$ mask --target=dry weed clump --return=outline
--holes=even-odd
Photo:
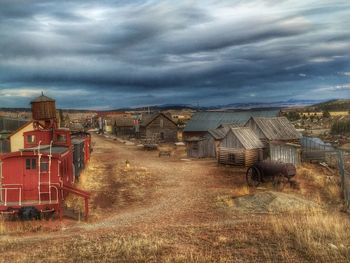
[[[299,168],[297,173],[302,183],[301,191],[303,194],[310,195],[319,202],[333,203],[340,203],[342,196],[338,173],[337,175],[335,171],[332,174],[330,171],[324,172],[321,168],[314,165],[304,165],[303,167]],[[313,188],[313,190],[309,189]]]
[[[52,221],[52,223],[46,221],[44,225],[43,222],[44,219],[40,220],[21,221],[16,218],[13,220],[1,216],[0,219],[0,236],[3,235],[14,235],[28,233],[37,233],[52,232],[60,230],[60,225]]]
[[[277,243],[279,244],[278,251],[286,260],[290,260],[287,251],[296,250],[306,258],[309,262],[349,262],[350,256],[350,242],[349,238],[350,234],[350,221],[347,216],[339,214],[333,214],[321,213],[318,211],[311,211],[307,214],[291,214],[287,216],[271,216],[269,221]]]

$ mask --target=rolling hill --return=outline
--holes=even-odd
[[[350,99],[334,99],[336,100],[332,100],[316,104],[315,104],[312,106],[310,106],[316,109],[316,110],[325,111],[325,110],[330,111],[350,111]]]

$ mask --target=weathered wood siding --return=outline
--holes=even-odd
[[[114,134],[117,136],[121,136],[134,137],[135,135],[135,130],[133,126],[114,126]]]
[[[247,167],[252,165],[259,160],[259,153],[262,149],[252,149],[248,150],[241,148],[242,149],[237,148],[233,148],[219,147],[219,150],[218,161],[220,164],[224,164],[240,166],[245,166]]]
[[[214,138],[208,134],[205,138],[205,139],[202,144],[206,144],[204,146],[206,149],[206,157],[215,158],[216,156],[216,142]]]
[[[155,135],[153,134],[158,134],[161,141],[168,142],[173,142],[177,141],[177,133],[178,129],[176,124],[165,117],[161,114],[160,114],[150,123],[144,128],[146,129],[142,129],[139,131],[143,132],[146,138],[151,138]]]
[[[280,161],[286,163],[291,163],[295,165],[299,165],[301,162],[301,151],[298,147],[286,144],[270,144],[270,159],[273,160]]]
[[[266,142],[266,137],[265,136],[261,130],[258,126],[251,117],[245,125],[246,127],[250,127],[257,136],[264,144],[265,142],[263,140],[265,139]]]
[[[238,149],[243,148],[243,145],[241,143],[234,134],[230,131],[229,131],[225,137],[225,138],[222,139],[220,146],[223,147],[230,148],[234,148]]]
[[[202,139],[198,141],[192,141],[186,142],[187,152],[187,156],[191,158],[215,158],[216,156],[216,152],[215,141],[213,137],[209,135],[207,135]]]

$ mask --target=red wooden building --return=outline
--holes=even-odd
[[[88,203],[89,193],[78,189],[73,186],[78,174],[75,170],[75,146],[71,141],[79,139],[82,141],[83,149],[79,152],[83,163],[86,164],[90,157],[91,138],[89,134],[76,134],[72,136],[70,130],[57,127],[55,101],[43,95],[31,102],[34,125],[34,131],[24,132],[24,143],[23,148],[19,151],[6,154],[0,156],[0,212],[13,214],[18,213],[21,215],[25,214],[28,218],[41,213],[50,213],[55,212],[59,214],[62,219],[63,210],[63,203],[65,198],[69,193],[77,195],[85,199],[85,215],[87,218],[88,212]]]

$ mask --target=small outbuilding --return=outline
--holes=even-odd
[[[258,117],[251,117],[244,126],[251,128],[264,145],[264,159],[268,159],[290,163],[297,165],[300,163],[300,141],[302,136],[295,128],[292,123],[289,122],[287,118],[283,117],[266,118]]]
[[[178,128],[177,124],[173,121],[171,117],[161,112],[149,116],[143,117],[141,121],[140,128],[140,137],[149,140],[149,139],[156,140],[160,142],[176,142],[177,140]]]
[[[250,128],[246,127],[240,127],[236,128],[232,128],[228,131],[226,135],[221,141],[219,149],[218,160],[219,164],[226,164],[242,166],[249,166],[262,159],[262,150],[264,146],[263,144],[256,135]]]
[[[206,138],[208,146],[206,147],[211,151],[208,151],[209,156],[207,157],[212,157],[217,158],[219,150],[219,148],[221,145],[222,140],[223,140],[229,131],[231,126],[220,126],[220,128],[209,130],[207,135],[203,138]]]
[[[251,128],[261,141],[262,141],[266,147],[270,141],[276,141],[294,143],[300,144],[300,139],[302,138],[301,134],[297,131],[291,122],[285,117],[275,117],[271,118],[259,117],[251,117],[244,126]]]
[[[121,137],[135,137],[135,128],[136,120],[131,117],[127,116],[128,117],[120,116],[122,117],[114,118],[113,120],[114,124],[113,125],[113,132],[116,136]]]
[[[186,147],[187,157],[192,158],[203,158],[208,157],[208,151],[207,146],[208,146],[206,138],[202,137],[190,137],[192,138],[188,138],[184,141],[186,142]]]

